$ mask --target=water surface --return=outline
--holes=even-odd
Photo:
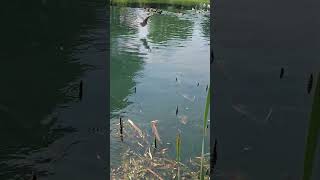
[[[173,12],[165,11],[160,15],[156,15],[150,18],[147,26],[141,28],[140,23],[147,15],[143,8],[112,7],[111,14],[111,80],[110,84],[111,88],[111,131],[117,131],[119,120],[119,116],[123,116],[125,120],[129,118],[143,130],[150,134],[151,132],[151,120],[158,120],[158,129],[163,142],[162,147],[169,147],[169,153],[171,157],[175,158],[175,137],[180,129],[182,133],[182,159],[187,161],[191,157],[199,156],[201,152],[201,129],[202,115],[204,111],[206,92],[206,87],[209,82],[209,52],[210,48],[209,43],[209,20],[208,13],[196,13],[188,11],[184,15]],[[111,166],[119,165],[122,152],[126,150],[128,142],[121,142],[120,138],[115,136],[111,136],[111,144],[110,148],[111,160]],[[178,120],[183,116],[187,116],[188,121],[185,125]],[[177,105],[179,108],[178,118],[175,113]],[[210,144],[206,144],[207,152]]]

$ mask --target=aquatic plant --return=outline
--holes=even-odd
[[[176,138],[176,160],[178,163],[178,180],[180,180],[180,171],[179,164],[181,159],[180,155],[181,157],[181,139],[180,134],[179,132]]]
[[[203,130],[202,145],[201,156],[200,179],[203,180],[204,180],[205,175],[204,174],[204,149],[205,141],[207,126],[208,118],[207,120],[209,110],[210,102],[210,86],[209,84],[208,92],[206,100],[205,110],[204,113],[203,126]]]
[[[314,166],[315,152],[316,152],[318,139],[320,127],[320,120],[319,122],[320,116],[320,110],[319,112],[320,106],[320,73],[318,73],[317,81],[313,99],[313,102],[311,116],[309,121],[309,125],[306,143],[305,147],[304,168],[303,176],[303,180],[309,180],[311,179]],[[310,85],[310,80],[309,83]]]

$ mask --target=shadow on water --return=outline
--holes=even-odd
[[[39,165],[32,155],[33,154],[46,149],[51,144],[68,133],[77,131],[72,127],[63,125],[63,122],[59,122],[59,113],[55,110],[67,108],[62,105],[72,102],[78,101],[77,95],[79,79],[88,70],[93,67],[79,62],[71,56],[74,46],[79,44],[75,39],[86,30],[86,24],[90,24],[95,15],[94,9],[89,6],[84,6],[85,0],[56,1],[45,0],[41,1],[12,1],[9,3],[1,3],[1,12],[3,19],[1,29],[0,76],[1,87],[0,96],[0,139],[1,143],[0,148],[0,179],[21,178],[32,172]],[[40,157],[41,161],[48,163],[52,161],[51,157]],[[47,171],[37,170],[39,174],[49,174]]]

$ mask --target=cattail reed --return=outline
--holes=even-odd
[[[311,72],[311,75],[310,75],[308,84],[307,89],[308,94],[310,94],[311,90],[312,90],[313,82],[313,75]]]
[[[178,105],[176,108],[176,117],[178,114]]]
[[[210,172],[212,172],[212,174],[217,161],[217,139],[215,139],[215,141],[213,151],[211,160],[211,164],[212,164]]]
[[[120,116],[120,135],[123,136],[123,127],[122,118]]]
[[[280,79],[282,79],[284,74],[284,68],[281,68],[280,75]]]
[[[81,79],[79,87],[79,96],[80,102],[82,100],[83,88],[83,82]]]

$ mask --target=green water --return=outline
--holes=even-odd
[[[159,120],[158,130],[163,142],[162,147],[168,147],[170,156],[175,158],[175,138],[179,128],[182,133],[182,160],[187,160],[191,157],[199,156],[201,152],[201,129],[202,115],[204,111],[206,94],[206,87],[209,82],[210,75],[209,56],[210,49],[209,20],[209,12],[199,13],[188,11],[183,15],[171,12],[164,11],[161,15],[156,15],[150,18],[147,26],[141,27],[139,23],[143,20],[139,17],[147,17],[146,13],[143,8],[111,7],[111,80],[110,84],[111,88],[111,118],[110,126],[112,133],[116,131],[119,123],[119,115],[123,116],[125,120],[130,119],[135,123],[144,131],[150,134],[151,130],[150,122],[153,120]],[[110,148],[111,158],[111,166],[117,165],[120,160],[121,155],[128,147],[128,141],[121,142],[120,138],[116,136],[111,136],[111,144]],[[187,116],[188,121],[185,125],[178,120],[182,116]],[[175,113],[177,105],[179,108],[178,118]],[[206,145],[206,153],[209,149],[208,142]]]

